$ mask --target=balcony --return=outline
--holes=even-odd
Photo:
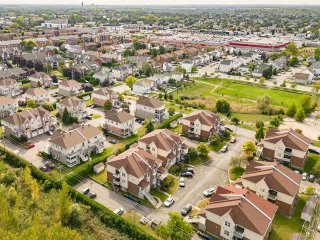
[[[119,187],[120,183],[120,178],[115,178],[113,181],[114,186],[115,185],[118,185]]]
[[[194,128],[191,128],[187,131],[190,133],[194,133]]]
[[[273,190],[269,190],[268,200],[272,201],[270,202],[275,202],[277,199],[277,192]]]
[[[240,227],[241,226],[236,225],[234,230],[233,233],[234,239],[243,239],[244,235],[244,228]]]

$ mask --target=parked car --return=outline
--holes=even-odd
[[[236,142],[236,138],[234,137],[233,136],[230,140],[230,143],[235,143]]]
[[[194,175],[190,172],[181,172],[180,175],[180,177],[185,177],[192,178],[193,176]]]
[[[88,195],[90,193],[90,189],[88,188],[84,188],[82,191],[83,194]]]
[[[171,196],[164,202],[164,206],[166,207],[170,207],[174,202],[174,198]]]
[[[194,169],[190,167],[189,168],[183,169],[182,172],[189,172],[193,174],[194,174]]]
[[[85,118],[89,120],[92,120],[92,116],[86,116]]]
[[[320,155],[320,152],[317,150],[313,149],[309,149],[309,152],[317,155]]]
[[[210,197],[215,191],[216,190],[212,187],[213,188],[210,188],[204,191],[203,194],[205,197]]]
[[[138,221],[142,224],[145,225],[150,221],[147,219],[148,218],[143,217]]]
[[[185,180],[182,176],[179,180],[179,186],[181,187],[185,187]]]
[[[89,198],[94,199],[98,196],[97,195],[96,193],[90,193],[88,194]]]
[[[188,204],[182,209],[181,214],[182,216],[186,216],[187,215],[191,212],[192,208],[192,205],[190,204]]]
[[[297,170],[293,171],[298,174],[299,174],[301,173]]]
[[[226,145],[222,147],[220,151],[222,153],[224,153],[228,151],[228,146]]]
[[[50,169],[50,170],[55,168],[56,167],[54,163],[50,161],[47,161],[43,164]]]
[[[49,136],[52,136],[53,134],[53,132],[51,131],[49,131],[47,132]]]
[[[309,182],[314,182],[315,180],[315,176],[314,175],[310,175],[308,179]]]
[[[302,180],[305,181],[307,180],[308,175],[305,171],[302,175]]]
[[[39,168],[39,169],[44,172],[48,172],[50,170],[44,165]]]
[[[34,145],[36,144],[30,143],[28,144],[27,144],[26,148],[29,149],[30,149],[36,146]]]
[[[118,142],[116,140],[112,139],[108,141],[110,142],[108,143],[115,144]]]
[[[124,213],[124,209],[122,208],[118,208],[114,210],[114,213],[118,215],[122,215]]]

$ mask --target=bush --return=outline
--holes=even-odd
[[[81,99],[82,99],[86,96],[90,96],[91,99],[91,93],[93,92],[86,92],[84,93],[78,94],[77,97]]]
[[[181,116],[182,118],[182,114],[180,113],[178,114],[177,114],[167,119],[161,123],[158,127],[160,129],[168,128],[170,125],[170,123],[180,118]]]

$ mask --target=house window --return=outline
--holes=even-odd
[[[225,226],[230,227],[230,222],[226,221],[225,222]]]
[[[127,175],[124,173],[122,173],[122,176],[125,177]]]
[[[229,236],[229,231],[225,230],[224,233],[224,235]]]

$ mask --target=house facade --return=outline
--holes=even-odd
[[[56,159],[70,167],[72,167],[78,164],[82,161],[88,161],[92,153],[102,153],[104,149],[104,141],[105,139],[102,131],[95,127],[91,125],[83,125],[75,124],[69,131],[65,132],[57,132],[50,138],[49,143],[49,152],[55,160]]]
[[[165,107],[165,103],[159,100],[159,99],[143,97],[142,96],[137,100],[136,105],[135,117],[143,119],[148,119],[157,122],[161,122],[167,118],[166,108]]]
[[[105,88],[101,88],[92,92],[93,105],[94,104],[103,108],[104,104],[107,100],[111,102],[113,107],[119,107],[120,103],[118,99],[117,93],[111,89],[110,89],[106,87]]]
[[[25,97],[26,101],[30,99],[34,100],[38,106],[45,102],[49,102],[49,96],[50,98],[49,91],[48,91],[42,88],[28,88],[26,92],[25,93]]]
[[[206,110],[202,110],[200,111],[194,112],[190,114],[182,119],[182,131],[188,136],[193,138],[197,138],[210,139],[212,135],[219,132],[221,121],[220,117],[214,113],[210,111]]]
[[[168,129],[158,129],[149,133],[143,137],[138,140],[138,148],[142,149],[149,152],[154,156],[162,160],[163,161],[162,166],[167,169],[176,163],[183,159],[183,157],[188,151],[188,146],[184,142],[185,139]]]
[[[305,163],[308,157],[308,151],[311,140],[303,135],[298,133],[292,129],[288,130],[279,130],[269,130],[266,134],[265,138],[258,144],[258,150],[257,155],[263,158],[270,160],[288,163],[296,168],[303,169]]]
[[[134,119],[136,119],[132,115],[126,112],[122,111],[118,111],[110,110],[112,111],[108,111],[105,115],[105,119],[104,128],[107,132],[122,138],[126,138],[130,136],[135,132],[134,126],[135,122]]]
[[[17,100],[10,98],[12,97],[0,96],[0,116],[1,118],[13,115],[17,111],[18,107],[18,103]]]
[[[147,79],[141,79],[133,84],[133,92],[141,95],[148,94],[150,94],[155,85],[155,82],[151,80]]]
[[[299,196],[298,197],[301,180],[302,178],[300,174],[296,173],[290,169],[278,163],[272,162],[255,161],[251,161],[242,177],[236,181],[236,184],[245,188],[247,188],[253,191],[258,195],[271,202],[277,205],[279,213],[284,215],[291,216],[294,212]]]
[[[48,75],[42,72],[38,72],[34,74],[28,77],[28,78],[31,82],[31,86],[34,87],[38,87],[39,85],[39,84],[43,87],[49,87],[53,85],[53,83],[52,78]]]
[[[76,95],[80,93],[81,93],[82,85],[78,82],[74,80],[64,80],[59,83],[59,93],[60,95],[68,97]]]
[[[88,113],[86,109],[86,105],[84,101],[74,96],[72,97],[66,98],[57,103],[56,106],[59,111],[59,114],[62,116],[65,108],[66,109],[67,109],[71,116],[76,118],[79,120],[80,120],[88,116]]]
[[[11,78],[7,79],[0,80],[0,95],[11,97],[13,97],[19,95],[20,95],[21,91],[20,89],[21,83],[22,82],[18,82],[14,79],[9,79]]]
[[[8,136],[13,135],[19,138],[22,136],[26,136],[29,139],[50,131],[54,130],[56,128],[57,120],[56,118],[52,116],[50,112],[41,107],[37,107],[39,108],[30,109],[19,112],[16,113],[1,120],[4,127],[5,133]]]

